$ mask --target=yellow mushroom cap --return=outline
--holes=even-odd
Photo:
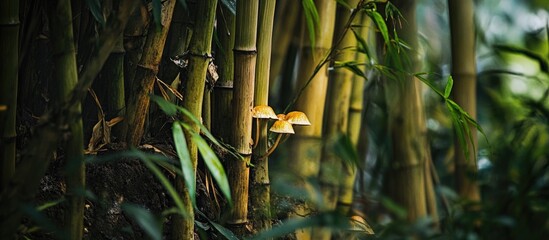
[[[286,133],[293,134],[295,133],[293,128],[291,124],[287,121],[283,120],[278,120],[271,126],[270,130],[271,132],[280,133]]]
[[[306,115],[305,114],[305,113],[298,111],[292,111],[287,114],[285,119],[290,123],[294,125],[304,125],[308,126],[311,125],[311,124]]]
[[[282,114],[278,114],[276,115],[278,119],[279,120],[285,120],[286,116],[287,115],[280,113]]]
[[[278,118],[271,107],[266,105],[260,105],[254,107],[252,112],[252,116],[253,118],[268,119],[278,119]]]

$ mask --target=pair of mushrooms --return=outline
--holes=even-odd
[[[279,134],[278,135],[272,147],[270,147],[267,153],[262,158],[268,157],[276,148],[280,142],[283,135],[290,134],[294,134],[295,132],[292,125],[297,125],[310,126],[311,124],[304,112],[297,111],[293,111],[286,114],[276,114],[270,106],[264,105],[254,106],[252,113],[252,117],[256,119],[256,135],[253,148],[256,148],[259,136],[259,124],[261,120],[266,120],[273,119],[277,120],[271,127],[269,131]]]

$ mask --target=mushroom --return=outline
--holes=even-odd
[[[281,119],[279,120],[278,120],[271,126],[270,131],[273,132],[278,133],[277,139],[276,139],[274,144],[262,158],[265,158],[269,156],[275,150],[279,143],[283,135],[288,134],[293,134],[295,133],[291,123],[285,120]]]
[[[286,114],[285,119],[286,120],[293,125],[297,125],[310,126],[311,124],[307,117],[305,113],[298,111],[293,111]]]
[[[252,113],[252,117],[257,119],[256,120],[256,135],[254,141],[253,148],[255,148],[256,147],[258,142],[259,134],[260,126],[259,128],[260,119],[278,119],[277,115],[276,115],[271,107],[266,105],[258,105],[253,108]]]

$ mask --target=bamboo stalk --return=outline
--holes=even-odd
[[[392,139],[392,157],[389,169],[385,178],[385,188],[389,196],[408,211],[407,220],[414,221],[427,215],[426,196],[425,164],[428,148],[426,133],[421,131],[426,122],[421,112],[424,111],[418,87],[410,73],[415,73],[420,68],[416,50],[418,45],[416,20],[416,1],[407,1],[401,0],[393,3],[401,12],[403,18],[409,20],[402,27],[389,25],[390,29],[395,26],[399,38],[403,39],[411,48],[410,52],[399,53],[390,47],[385,57],[386,64],[395,68],[401,68],[404,72],[398,74],[398,81],[388,79],[385,85],[387,96],[392,97],[387,99],[389,110],[389,129]]]
[[[450,27],[452,38],[452,74],[454,82],[451,98],[474,119],[476,119],[476,89],[475,38],[473,1],[469,0],[465,1],[460,1],[448,0]],[[454,137],[455,147],[455,172],[456,186],[458,194],[466,199],[473,201],[481,201],[480,191],[475,179],[477,172],[476,159],[476,151],[478,147],[478,137],[474,126],[470,125],[471,133],[471,139],[466,139],[467,146],[461,146],[459,139]],[[465,149],[469,150],[467,156]]]
[[[281,87],[279,76],[282,75],[282,71],[286,58],[287,53],[292,39],[294,35],[295,30],[301,24],[297,24],[299,21],[298,15],[300,8],[299,1],[291,0],[283,0],[278,4],[274,23],[273,36],[273,40],[276,44],[276,48],[272,49],[269,87],[271,95],[279,92],[278,90],[282,89],[287,90]]]
[[[268,163],[268,157],[264,157],[268,150],[268,137],[267,120],[261,119],[255,124],[259,126],[259,138],[253,140],[259,143],[253,151],[253,155],[252,162],[255,166],[251,170],[251,176],[250,201],[253,230],[259,231],[271,228],[270,195],[270,185]],[[273,26],[276,0],[266,0],[260,2],[259,9],[259,19],[257,45],[258,54],[257,57],[257,63],[255,79],[255,86],[254,105],[268,105],[269,89],[269,74],[271,59],[271,53]]]
[[[68,99],[69,95],[76,85],[78,78],[72,23],[72,16],[70,0],[57,0],[54,5],[50,5],[48,9],[50,28],[50,37],[52,46],[53,60],[55,66],[53,72],[53,77],[56,81],[57,85],[53,88],[55,103],[60,105]],[[67,213],[65,216],[65,227],[67,228],[70,239],[81,239],[83,232],[84,196],[85,186],[85,166],[83,156],[83,135],[81,113],[81,104],[77,104],[70,110],[77,120],[69,125],[69,135],[63,143],[65,154],[65,164],[67,191]]]
[[[293,143],[290,148],[290,155],[293,156],[289,171],[294,173],[297,177],[304,180],[309,178],[318,176],[322,149],[322,132],[325,102],[328,82],[328,67],[325,63],[320,69],[309,84],[304,90],[296,103],[295,108],[305,113],[308,117],[312,125],[305,127],[295,126],[296,135],[292,137]],[[332,45],[335,21],[336,5],[336,1],[324,0],[315,2],[319,17],[318,27],[315,36],[315,45],[313,46],[307,35],[303,35],[305,42],[300,50],[302,60],[297,68],[298,72],[298,78],[297,89],[302,89],[305,85],[317,66],[329,52]],[[303,216],[310,215],[311,208],[305,204],[296,204],[295,209],[296,214]],[[310,229],[299,230],[295,233],[299,239],[311,239]]]
[[[0,112],[0,170],[0,192],[4,191],[8,184],[15,170],[16,154],[16,116],[17,100],[19,49],[19,30],[20,26],[19,17],[19,0],[6,0],[0,2],[0,43],[0,54],[2,57],[0,61],[0,105],[6,108]]]
[[[185,76],[186,81],[183,96],[182,106],[199,119],[202,115],[202,108],[205,88],[207,68],[211,60],[211,49],[217,0],[206,0],[197,2],[196,11],[196,19],[192,37],[189,44],[188,55],[189,56],[188,69],[180,72],[180,76]],[[192,239],[194,235],[194,212],[192,202],[189,195],[182,178],[177,178],[176,183],[177,189],[182,195],[186,210],[189,215],[186,219],[178,216],[174,219],[174,223],[172,229],[173,239]],[[195,174],[196,176],[196,170],[198,157],[197,146],[192,139],[192,133],[200,133],[200,126],[187,117],[183,117],[183,121],[191,126],[191,132],[185,130],[185,136]]]
[[[366,131],[365,130],[366,125],[362,123],[363,102],[364,88],[366,81],[363,77],[357,75],[353,75],[352,80],[352,86],[348,117],[347,133],[353,145],[358,151],[360,134]],[[348,214],[350,210],[353,200],[353,188],[357,171],[349,168],[343,168],[343,176],[340,183],[341,187],[338,199],[338,203],[337,205],[338,211],[344,214]],[[368,41],[370,22],[369,18],[365,15],[362,15],[360,19],[360,28],[357,32],[367,41]],[[355,58],[360,63],[365,63],[368,59],[366,54],[357,52]],[[363,155],[359,154],[359,161],[364,160]]]
[[[149,109],[150,103],[149,96],[152,92],[158,70],[158,66],[160,62],[164,46],[171,20],[176,0],[169,0],[162,5],[161,24],[161,29],[155,29],[155,24],[151,24],[145,44],[144,49],[135,74],[135,78],[132,82],[128,98],[125,124],[127,124],[126,140],[129,145],[138,146],[144,133],[145,121]]]
[[[232,49],[234,47],[235,35],[235,17],[223,4],[219,3],[217,17],[218,21],[217,34],[219,38],[220,45],[216,52],[215,62],[218,67],[218,72],[219,78],[216,83],[212,95],[212,133],[219,139],[227,143],[231,134],[232,105],[233,91],[234,67],[234,57]]]
[[[336,206],[339,194],[341,177],[343,177],[343,167],[342,162],[329,147],[331,141],[340,135],[347,132],[349,108],[351,95],[353,73],[348,70],[343,68],[337,68],[332,72],[329,84],[329,93],[327,99],[327,111],[324,136],[326,140],[323,149],[320,166],[319,177],[323,199],[323,206],[319,206],[321,210],[333,210]],[[342,39],[337,47],[339,54],[335,56],[335,61],[353,61],[355,58],[355,52],[351,49],[356,46],[356,39],[351,31],[346,31],[346,23],[351,16],[352,12],[342,6],[338,6],[337,9],[336,27],[334,35],[340,37],[343,33]],[[313,239],[331,239],[331,231],[328,229],[319,229],[313,233]],[[351,6],[356,6],[359,0],[348,0],[347,3]],[[345,166],[346,170],[352,172],[356,171],[350,166]]]
[[[252,150],[252,112],[254,96],[255,75],[256,65],[256,57],[257,53],[256,48],[257,32],[258,10],[259,1],[253,0],[242,0],[237,2],[236,24],[234,54],[234,83],[232,131],[231,143],[239,154],[243,155],[243,159],[233,159],[227,163],[227,173],[233,199],[233,208],[228,218],[228,223],[232,229],[240,235],[244,235],[247,231],[245,227],[248,221],[248,197],[249,169],[247,165],[250,161]]]

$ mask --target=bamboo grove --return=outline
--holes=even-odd
[[[367,0],[130,0],[54,1],[45,3],[35,0],[4,0],[0,5],[0,79],[0,134],[1,138],[0,235],[6,238],[104,239],[110,238],[88,229],[93,224],[90,212],[107,201],[99,199],[107,193],[92,191],[96,186],[96,165],[115,166],[142,166],[160,190],[162,206],[148,206],[139,200],[134,204],[118,193],[115,210],[123,213],[132,227],[132,236],[120,231],[122,237],[161,239],[276,239],[361,239],[373,236],[382,238],[395,229],[376,223],[383,218],[404,226],[423,226],[423,232],[406,232],[418,238],[425,237],[424,232],[461,234],[445,226],[458,214],[481,215],[483,197],[476,165],[480,146],[476,130],[486,136],[477,121],[474,1],[448,0],[448,14],[451,39],[451,72],[442,84],[432,81],[432,74],[422,73],[424,61],[418,25],[418,0],[373,1]],[[431,146],[427,91],[443,106],[450,131],[451,164],[437,162]],[[38,207],[37,202],[43,201],[45,178],[60,175],[59,200]],[[440,168],[447,170],[454,190],[463,205],[450,206],[439,176]],[[490,221],[475,220],[467,226],[470,231],[477,231]],[[63,216],[46,216],[49,207]],[[375,167],[367,161],[375,155]],[[55,224],[45,221],[47,217],[56,219]],[[121,179],[135,177],[117,173]]]

